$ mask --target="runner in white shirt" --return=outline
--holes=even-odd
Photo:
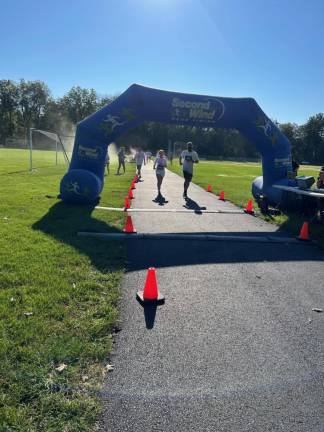
[[[156,171],[157,183],[158,193],[157,200],[161,200],[164,198],[161,194],[161,187],[163,179],[165,175],[165,169],[167,165],[167,160],[165,155],[164,150],[159,150],[158,154],[155,160],[153,167]]]
[[[146,165],[145,159],[145,155],[144,151],[140,148],[138,148],[134,158],[135,160],[137,172],[137,176],[139,180],[141,177],[141,168],[144,161],[144,165]]]
[[[183,175],[185,180],[184,183],[184,191],[183,196],[186,200],[188,198],[187,193],[187,191],[193,176],[193,164],[195,163],[199,163],[199,160],[197,152],[193,151],[193,146],[192,142],[188,142],[187,145],[187,150],[182,151],[181,156],[180,154],[179,161],[180,165],[183,165]]]

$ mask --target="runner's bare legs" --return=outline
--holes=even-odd
[[[163,177],[159,175],[155,176],[157,177],[157,182],[158,196],[162,196],[161,193],[161,187],[163,179]]]
[[[183,196],[186,197],[187,197],[187,193],[190,183],[190,181],[186,179],[185,178],[184,185],[184,192]]]

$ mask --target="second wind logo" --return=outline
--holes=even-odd
[[[194,120],[198,122],[214,122],[222,117],[225,111],[225,107],[222,101],[218,100],[219,99],[200,101],[202,102],[186,100],[176,97],[173,98],[171,103],[172,109],[171,111],[172,119],[185,121]]]

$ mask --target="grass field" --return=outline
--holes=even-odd
[[[100,411],[100,401],[95,394],[107,370],[106,366],[112,345],[112,333],[118,330],[118,289],[124,268],[125,252],[123,243],[104,242],[76,237],[78,230],[118,231],[122,228],[125,218],[124,213],[93,211],[93,207],[66,205],[56,198],[60,180],[66,169],[64,163],[54,166],[54,152],[34,152],[34,163],[39,169],[28,173],[28,152],[23,150],[0,150],[0,316],[0,384],[1,388],[0,411],[0,431],[26,431],[30,432],[51,431],[78,432],[93,430]],[[196,167],[194,180],[204,188],[211,183],[215,192],[224,189],[228,199],[243,207],[250,196],[251,181],[262,172],[259,165],[223,162],[202,162]],[[128,165],[128,174],[120,176],[114,176],[116,166],[111,166],[112,173],[107,177],[101,200],[103,206],[121,207],[134,172],[134,165]],[[289,215],[283,215],[271,221],[298,231],[300,224],[300,217]],[[303,171],[316,176],[318,168],[306,167]],[[312,235],[323,236],[323,227],[317,232],[312,228]],[[180,168],[175,162],[172,169],[180,174]]]
[[[220,190],[224,190],[226,199],[241,207],[245,207],[247,203],[248,199],[252,198],[251,187],[252,181],[258,176],[262,175],[261,164],[248,162],[246,163],[218,161],[202,161],[194,167],[194,173],[193,182],[206,189],[208,184],[212,185],[214,193],[218,194]],[[302,216],[291,212],[287,212],[277,216],[265,217],[269,222],[274,223],[290,231],[294,234],[298,235],[303,220]],[[312,237],[319,241],[320,245],[324,247],[324,227],[319,225],[311,225],[310,230]],[[299,175],[312,175],[317,178],[320,167],[306,165],[308,166],[302,166],[298,172]],[[176,160],[168,167],[173,171],[182,175],[182,168]],[[255,200],[254,201],[254,208],[257,208]]]
[[[105,373],[109,354],[112,344],[112,334],[118,326],[118,312],[116,307],[119,294],[118,289],[124,266],[125,252],[123,244],[102,242],[76,237],[78,230],[118,231],[123,227],[125,214],[115,212],[93,212],[93,207],[69,206],[56,199],[60,180],[67,167],[62,164],[54,166],[53,152],[41,152],[34,155],[39,166],[47,166],[31,173],[27,171],[28,165],[28,153],[24,150],[10,150],[0,149],[0,309],[1,313],[0,372],[1,397],[0,402],[0,431],[90,431],[97,419],[101,405],[95,393]],[[134,166],[127,165],[128,173],[122,176],[108,175],[100,204],[121,207],[134,172]]]

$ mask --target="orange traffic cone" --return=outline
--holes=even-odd
[[[143,295],[144,300],[157,300],[158,296],[158,290],[156,276],[156,272],[155,268],[149,268],[148,271],[144,288]]]
[[[130,199],[134,199],[134,194],[133,196],[132,188],[129,189],[128,198]]]
[[[142,302],[149,302],[164,303],[165,299],[163,295],[158,292],[157,282],[156,277],[156,272],[155,268],[149,268],[147,274],[145,285],[143,291],[138,291],[137,294],[137,298]]]
[[[135,184],[138,180],[138,176],[136,174],[133,179],[133,181]]]
[[[303,224],[298,237],[299,240],[307,241],[311,240],[309,238],[309,223],[305,221]]]
[[[124,207],[125,209],[129,209],[130,208],[130,204],[128,196],[126,196],[124,202]]]
[[[225,194],[223,190],[221,192],[220,190],[219,199],[220,200],[225,201]]]
[[[252,215],[254,214],[253,205],[252,201],[253,200],[249,199],[245,209],[244,208],[244,212]]]
[[[135,181],[133,180],[131,183],[131,188],[132,190],[136,189],[135,185]]]
[[[212,192],[212,185],[208,184],[207,188],[207,192]]]
[[[136,231],[133,224],[132,219],[130,215],[128,215],[126,219],[125,226],[123,230],[126,234],[136,233]]]

